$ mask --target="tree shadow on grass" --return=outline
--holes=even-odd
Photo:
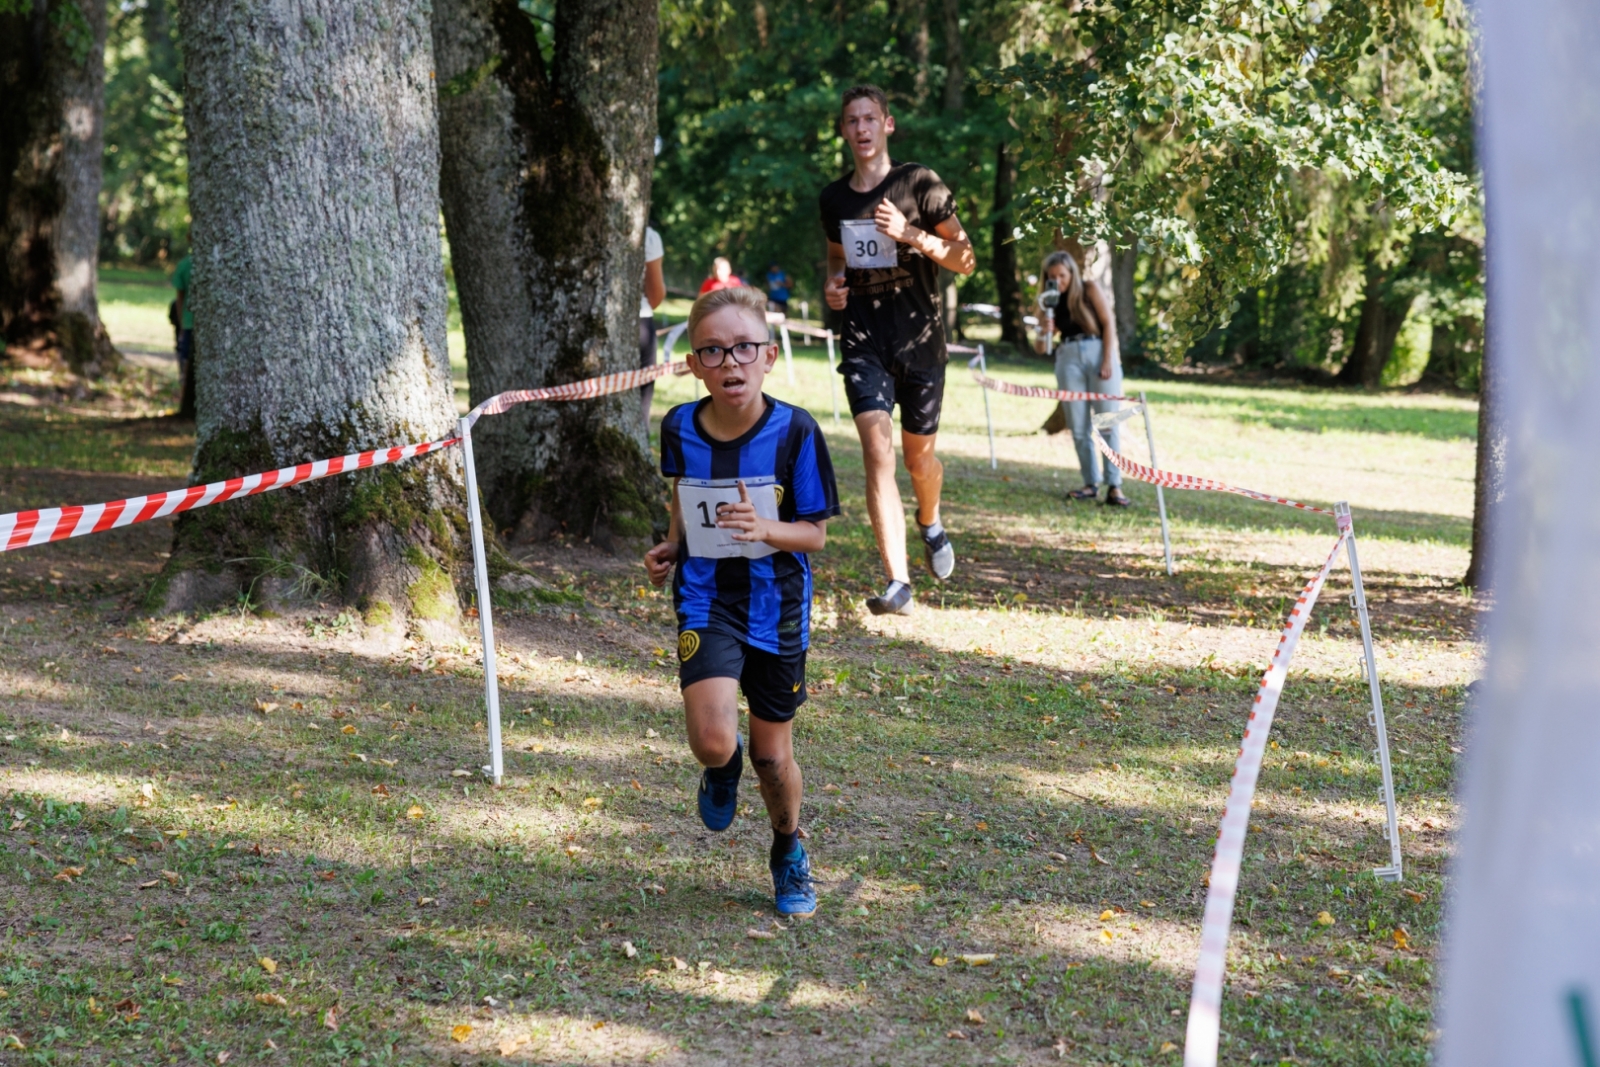
[[[1242,713],[1203,716],[1206,699],[1243,708],[1251,679],[1156,669],[1143,676],[1046,670],[991,656],[957,656],[914,641],[849,639],[817,650],[818,663],[864,682],[882,664],[881,694],[847,680],[808,706],[801,751],[813,784],[808,822],[827,883],[822,918],[761,942],[745,932],[767,922],[760,815],[734,829],[735,849],[693,827],[691,761],[642,762],[630,756],[643,723],[636,700],[530,685],[555,725],[508,731],[513,745],[541,737],[566,751],[518,754],[514,789],[480,793],[438,769],[475,744],[470,679],[446,679],[415,725],[428,727],[406,761],[428,774],[348,759],[333,743],[292,769],[305,795],[293,798],[281,758],[311,734],[248,737],[258,723],[242,709],[206,721],[212,739],[75,749],[28,725],[7,760],[60,775],[54,803],[12,795],[13,829],[0,865],[12,887],[7,958],[14,988],[3,1023],[35,1044],[64,1027],[63,1050],[97,1030],[146,1026],[146,1048],[238,1051],[271,1039],[307,1060],[348,1058],[357,1043],[407,1063],[448,1056],[450,1026],[476,1027],[458,1052],[491,1053],[484,1040],[535,1016],[630,1027],[659,1037],[692,1062],[790,1057],[806,1062],[975,1062],[999,1054],[1028,1061],[1061,1042],[1073,1057],[1156,1063],[1162,1041],[1179,1039],[1189,960],[1159,942],[1193,937],[1209,843]],[[1326,1062],[1363,1062],[1371,1026],[1396,1028],[1387,1063],[1425,1052],[1427,960],[1382,944],[1398,924],[1421,941],[1437,921],[1438,856],[1412,861],[1426,904],[1364,876],[1376,841],[1331,811],[1349,797],[1373,806],[1375,779],[1340,774],[1350,761],[1269,766],[1245,877],[1227,1021],[1230,1058],[1320,1050]],[[1296,689],[1281,724],[1307,748],[1356,750],[1357,736]],[[95,774],[131,800],[141,778],[159,783],[155,809],[121,812],[111,797],[62,815],[74,777],[88,789]],[[374,664],[356,724],[364,737],[387,718],[371,706],[417,683]],[[953,674],[930,716],[911,720],[892,709],[894,689]],[[89,995],[139,1004],[139,1021],[100,1020],[82,1006]],[[305,668],[311,656],[250,656],[268,676]],[[992,969],[932,962],[991,950],[1000,956]],[[1409,743],[1446,744],[1451,733],[1428,724]],[[319,1026],[323,1011],[339,1005],[340,1033]],[[771,983],[751,998],[727,992],[750,981]],[[276,992],[302,1016],[254,1000]],[[1044,777],[1093,793],[1045,792]],[[1338,910],[1337,930],[1313,922],[1322,909]],[[56,874],[81,864],[86,874],[58,883]],[[551,1048],[524,1059],[568,1062]],[[427,808],[421,820],[404,817],[413,799]],[[205,801],[167,805],[200,788]],[[693,968],[682,982],[672,956]]]

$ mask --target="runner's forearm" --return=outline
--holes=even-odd
[[[762,539],[764,543],[776,549],[793,553],[808,553],[820,551],[826,546],[826,523],[805,521],[769,523],[770,529]]]
[[[904,243],[910,245],[942,267],[962,275],[970,274],[975,268],[976,263],[971,243],[964,235],[959,239],[949,239],[913,226],[908,226]]]

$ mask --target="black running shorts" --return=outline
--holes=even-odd
[[[892,412],[897,403],[901,409],[901,427],[904,432],[916,435],[934,435],[939,428],[945,380],[946,364],[915,365],[870,353],[848,354],[842,361],[840,367],[852,417],[870,411]]]
[[[722,629],[682,630],[679,635],[680,687],[685,688],[694,683],[709,678],[731,678],[737,680],[754,717],[771,723],[783,723],[792,720],[798,708],[806,699],[805,674],[806,654],[805,650],[785,655],[770,653],[750,645]]]

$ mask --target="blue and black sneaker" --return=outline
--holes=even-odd
[[[802,845],[797,843],[794,850],[787,856],[770,864],[773,877],[777,912],[781,915],[792,917],[808,917],[814,913],[818,905],[817,897],[808,857]]]
[[[722,768],[703,768],[698,793],[698,808],[703,824],[712,831],[723,831],[730,825],[736,813],[738,785],[743,769],[742,740],[736,743],[735,753],[728,765]]]

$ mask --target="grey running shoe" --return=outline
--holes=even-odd
[[[912,591],[909,585],[896,581],[891,581],[884,594],[870,598],[866,601],[869,611],[874,615],[897,614],[910,614],[912,610]]]
[[[953,571],[956,560],[954,550],[942,526],[936,534],[930,537],[924,528],[923,536],[926,565],[936,579],[943,581],[949,578]]]

